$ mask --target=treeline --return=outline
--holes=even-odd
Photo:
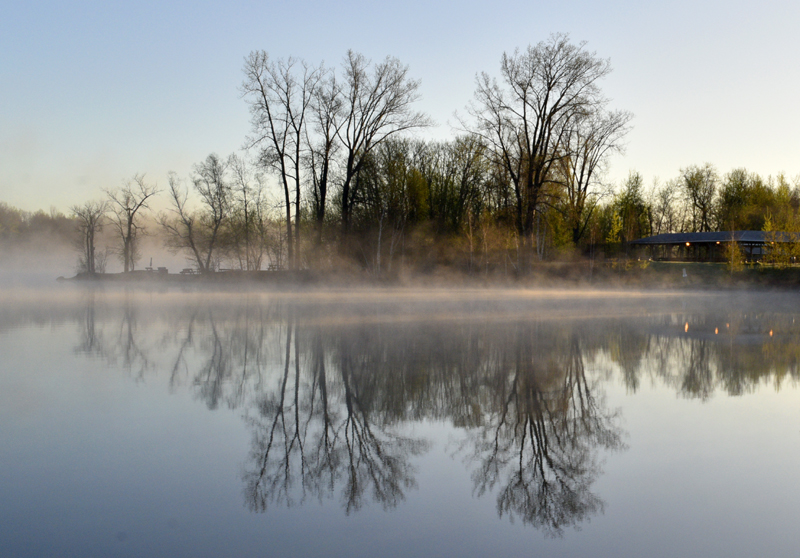
[[[609,245],[619,245],[646,236],[666,233],[746,230],[800,232],[800,184],[797,179],[790,181],[782,174],[765,178],[740,167],[722,175],[709,163],[701,166],[691,166],[681,169],[678,176],[663,183],[656,180],[647,188],[640,173],[631,173],[616,194],[599,206],[594,226]]]
[[[735,169],[721,176],[711,164],[700,166],[691,166],[681,170],[679,176],[663,184],[655,183],[643,197],[639,194],[641,179],[638,175],[632,175],[617,198],[643,199],[643,206],[647,219],[646,233],[657,234],[675,232],[698,232],[744,230],[781,230],[794,233],[800,229],[798,210],[800,206],[800,191],[797,178],[790,182],[784,174],[764,178],[743,168]],[[617,206],[624,209],[625,201]]]
[[[195,166],[189,179],[171,175],[167,192],[170,208],[157,217],[169,247],[184,254],[203,273],[226,267],[245,269],[357,266],[378,274],[392,273],[400,267],[423,268],[446,264],[466,269],[525,271],[535,260],[554,256],[553,247],[560,247],[562,231],[553,229],[551,212],[562,212],[563,225],[577,244],[583,240],[600,198],[601,179],[610,155],[620,150],[632,116],[627,112],[610,110],[598,84],[610,71],[610,64],[563,35],[553,35],[546,41],[502,57],[500,78],[478,75],[474,100],[459,122],[457,135],[450,141],[426,142],[413,136],[434,123],[415,108],[420,84],[399,60],[389,57],[377,64],[350,50],[339,67],[331,68],[294,59],[273,60],[263,51],[252,52],[245,60],[241,91],[251,110],[251,126],[244,153],[223,157],[213,154]],[[141,183],[124,191],[107,192],[109,200],[71,208],[81,224],[82,268],[89,273],[96,272],[94,238],[109,209],[118,234],[117,252],[129,271],[136,262],[137,222],[158,190],[154,184]],[[277,197],[269,190],[278,183]]]
[[[73,218],[53,208],[47,212],[40,210],[33,212],[24,211],[11,206],[4,202],[0,201],[0,241],[8,242],[23,243],[40,239],[72,237],[74,232],[75,222]]]
[[[632,114],[610,109],[599,83],[610,71],[610,63],[563,35],[552,35],[548,40],[502,57],[499,77],[478,74],[475,94],[452,139],[438,142],[422,140],[416,134],[434,123],[415,108],[420,84],[397,59],[389,57],[377,64],[350,50],[339,67],[331,68],[294,59],[274,60],[261,50],[245,58],[241,91],[251,111],[251,127],[243,153],[223,157],[213,154],[196,165],[188,178],[170,174],[165,192],[170,208],[155,217],[168,247],[182,254],[201,273],[227,268],[247,270],[355,267],[380,275],[445,266],[469,272],[528,273],[538,261],[579,256],[616,256],[627,253],[627,242],[644,236],[666,232],[725,230],[797,230],[798,187],[781,176],[766,179],[739,169],[722,176],[710,165],[687,167],[671,180],[646,186],[641,175],[634,172],[617,189],[605,180],[611,156],[622,151]],[[81,269],[91,274],[99,270],[96,234],[110,224],[116,238],[113,249],[127,272],[136,267],[142,219],[162,189],[139,174],[121,188],[106,191],[106,199],[71,208],[77,222]]]

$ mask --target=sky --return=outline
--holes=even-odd
[[[224,156],[240,150],[250,129],[247,105],[240,93],[243,59],[253,50],[266,50],[272,58],[297,57],[338,67],[349,48],[377,62],[390,54],[409,66],[409,77],[421,80],[419,107],[438,123],[420,136],[443,140],[455,135],[455,111],[466,116],[465,107],[473,97],[476,74],[483,71],[498,77],[501,54],[545,40],[553,33],[568,33],[572,41],[609,60],[614,71],[600,84],[612,107],[635,114],[625,153],[614,158],[606,180],[620,184],[631,171],[641,172],[647,184],[676,177],[682,167],[709,162],[722,174],[740,166],[768,177],[784,171],[791,179],[800,175],[800,102],[800,52],[796,37],[800,14],[800,3],[766,0],[759,3],[736,1],[607,2],[467,1],[266,1],[126,2],[5,0],[0,17],[0,201],[30,211],[53,208],[67,212],[70,206],[103,197],[102,188],[115,188],[138,173],[165,187],[169,170],[188,178],[194,165],[213,152]]]

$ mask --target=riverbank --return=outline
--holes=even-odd
[[[140,271],[76,276],[68,279],[60,276],[59,280],[70,281],[112,283],[219,284],[243,284],[282,287],[342,287],[350,285],[369,286],[428,286],[433,287],[476,286],[585,288],[590,287],[652,289],[792,289],[800,286],[800,266],[780,268],[761,264],[749,265],[733,272],[723,263],[673,262],[629,261],[593,263],[588,261],[570,262],[538,262],[529,275],[519,275],[513,270],[463,272],[445,268],[435,269],[425,273],[399,273],[379,276],[366,272],[348,272],[340,270],[268,270],[254,271],[232,270],[203,274]]]

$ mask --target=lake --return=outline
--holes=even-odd
[[[150,286],[137,288],[60,284],[50,289],[13,288],[0,292],[0,553],[4,556],[618,556],[796,556],[800,541],[800,489],[795,478],[800,458],[800,296],[793,293],[366,289],[274,292]]]

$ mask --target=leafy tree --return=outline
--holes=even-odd
[[[740,271],[744,268],[744,253],[739,245],[732,236],[729,241],[725,243],[724,253],[726,264],[731,274]]]
[[[717,211],[720,230],[750,229],[746,225],[746,212],[748,208],[751,189],[754,177],[744,169],[740,168],[729,172],[724,179],[719,194]]]
[[[425,149],[418,149],[417,164],[430,192],[430,218],[435,224],[437,230],[442,232],[457,233],[461,231],[470,213],[474,219],[485,204],[484,189],[488,171],[485,146],[476,136],[465,135],[448,142],[428,144]]]
[[[614,203],[617,212],[622,220],[621,241],[625,243],[650,235],[650,208],[644,197],[643,186],[643,177],[638,172],[631,172]]]
[[[611,215],[610,223],[608,232],[605,238],[606,243],[611,244],[618,244],[621,240],[621,234],[623,227],[622,220],[618,212],[614,211]]]

